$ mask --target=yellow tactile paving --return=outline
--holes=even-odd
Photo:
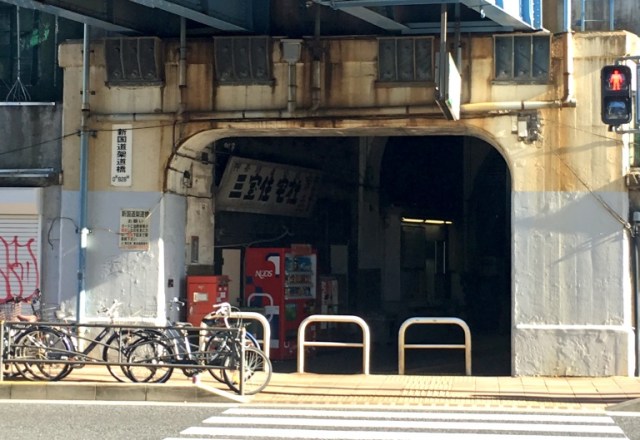
[[[559,409],[580,411],[602,410],[611,405],[640,398],[640,378],[619,376],[590,378],[554,377],[497,377],[463,376],[367,375],[362,374],[344,375],[332,375],[309,373],[274,373],[271,384],[262,392],[248,400],[253,403],[347,405],[387,405],[443,407],[475,407],[548,410]],[[62,382],[68,386],[93,384],[97,387],[111,385],[115,383],[104,367],[87,366],[74,372]],[[192,381],[177,370],[167,385],[167,391],[172,386],[190,387]],[[203,372],[200,381],[211,387],[227,388]],[[34,386],[34,382],[4,382],[13,386]]]

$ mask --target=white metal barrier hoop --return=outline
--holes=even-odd
[[[462,319],[450,317],[416,317],[405,320],[399,329],[398,340],[398,374],[403,375],[405,371],[405,349],[465,349],[465,365],[466,375],[471,375],[471,335],[469,327]],[[414,324],[451,324],[460,326],[463,329],[465,337],[465,344],[405,344],[405,335],[407,328]]]
[[[369,327],[363,319],[357,316],[349,315],[310,315],[302,321],[298,329],[298,373],[304,373],[304,354],[306,346],[327,347],[362,347],[363,351],[363,374],[369,374],[371,340]],[[338,342],[320,341],[305,341],[305,334],[307,325],[314,322],[352,323],[361,326],[363,334],[363,343]]]

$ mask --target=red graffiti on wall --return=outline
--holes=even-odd
[[[28,299],[34,294],[40,283],[40,276],[37,259],[33,246],[35,239],[30,237],[25,243],[20,243],[16,235],[9,241],[0,235],[0,284],[0,288],[5,292],[0,291],[0,303],[15,298],[23,298]]]

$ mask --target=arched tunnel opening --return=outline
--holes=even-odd
[[[397,136],[364,138],[352,136],[292,137],[249,137],[221,139],[210,145],[214,178],[214,267],[189,266],[190,275],[209,270],[221,274],[234,274],[230,297],[232,303],[248,310],[261,310],[267,303],[252,304],[247,301],[255,275],[246,271],[250,248],[289,249],[303,245],[314,252],[316,280],[312,294],[315,300],[277,314],[271,330],[291,324],[285,332],[276,336],[276,355],[272,357],[275,371],[295,371],[295,349],[284,354],[287,341],[294,346],[296,337],[292,325],[311,312],[360,316],[370,325],[372,340],[371,373],[392,373],[398,370],[398,330],[405,320],[414,317],[456,317],[467,323],[471,331],[473,375],[511,375],[511,177],[503,156],[492,146],[479,138],[460,136]],[[229,200],[229,182],[237,184],[242,166],[243,162],[247,181],[254,177],[252,198],[268,192],[276,192],[284,174],[290,182],[297,171],[317,176],[313,190],[313,203],[292,215],[265,205],[241,207],[248,190],[237,200]],[[406,351],[406,374],[465,374],[464,350],[430,349]],[[358,373],[362,370],[359,348],[310,349],[305,365],[308,372]],[[406,343],[455,344],[465,339],[459,326],[419,326],[407,328]],[[363,338],[357,325],[324,323],[313,326],[317,340],[357,341]],[[331,291],[331,304],[325,303],[327,285]]]

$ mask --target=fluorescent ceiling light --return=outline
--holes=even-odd
[[[413,218],[402,217],[402,222],[409,223],[424,223],[424,221],[423,219],[419,219]]]
[[[403,223],[421,224],[444,225],[451,225],[452,221],[448,220],[428,219],[423,219],[403,217],[401,219]]]
[[[448,225],[452,224],[452,221],[446,220],[441,220],[427,219],[423,221],[425,222],[423,223],[429,224],[444,225],[444,224]]]

